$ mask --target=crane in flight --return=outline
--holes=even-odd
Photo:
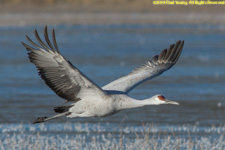
[[[29,56],[30,61],[37,67],[40,76],[51,89],[60,97],[70,103],[64,106],[55,107],[54,110],[57,114],[51,117],[39,117],[32,123],[40,123],[63,116],[66,116],[70,118],[77,117],[102,117],[112,115],[122,110],[140,107],[147,105],[152,105],[169,104],[180,105],[177,102],[166,99],[163,95],[159,94],[143,100],[137,100],[127,95],[131,90],[143,82],[153,78],[161,74],[172,67],[177,61],[183,49],[184,41],[177,41],[176,44],[172,44],[168,49],[164,49],[160,54],[155,56],[143,65],[135,69],[130,73],[106,85],[101,88],[91,80],[69,61],[65,59],[59,50],[56,41],[54,28],[52,31],[52,42],[50,41],[47,30],[47,26],[45,26],[44,33],[45,40],[47,44],[44,43],[39,36],[37,30],[33,31],[40,45],[38,45],[31,40],[28,36],[26,36],[27,40],[33,45],[33,47],[21,42],[23,46],[25,46]]]

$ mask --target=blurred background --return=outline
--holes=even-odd
[[[67,0],[63,1],[57,0],[0,0],[0,96],[0,122],[2,129],[7,128],[8,124],[16,126],[21,123],[27,125],[28,130],[38,127],[30,124],[36,117],[54,115],[53,106],[64,105],[64,101],[55,95],[40,78],[34,65],[29,62],[25,48],[21,45],[21,41],[26,43],[25,34],[37,42],[33,33],[36,28],[43,39],[44,26],[48,24],[49,34],[54,27],[56,31],[56,38],[62,54],[98,85],[102,86],[128,73],[133,69],[143,64],[164,49],[179,40],[185,40],[184,48],[180,58],[175,66],[160,76],[139,86],[131,91],[130,96],[140,99],[147,98],[160,93],[172,100],[179,102],[179,106],[166,105],[158,106],[151,106],[123,111],[115,115],[104,118],[82,118],[70,119],[62,118],[43,124],[47,127],[56,124],[62,125],[66,122],[84,125],[86,123],[94,125],[101,123],[107,132],[111,127],[133,127],[136,131],[145,124],[154,124],[163,128],[169,126],[175,128],[185,125],[198,126],[198,137],[210,133],[207,127],[224,127],[213,133],[212,139],[224,134],[225,106],[225,14],[224,5],[204,5],[200,6],[194,5],[181,6],[177,5],[153,5],[151,0]],[[192,138],[196,138],[194,129]],[[120,133],[115,131],[118,137]],[[81,131],[75,130],[77,134]]]
[[[153,5],[153,0],[84,0],[63,0],[65,1],[57,0],[1,0],[0,3],[0,25],[17,25],[46,24],[115,24],[127,23],[144,24],[151,24],[172,23],[185,24],[183,23],[194,24],[198,23],[205,24],[210,24],[225,23],[224,9],[224,5]]]
[[[44,83],[38,75],[34,65],[29,62],[27,56],[25,49],[21,46],[20,41],[26,42],[25,35],[29,35],[34,40],[33,31],[36,28],[42,35],[44,26],[48,24],[50,32],[52,28],[55,28],[59,46],[63,54],[94,81],[102,86],[119,77],[128,74],[132,69],[141,65],[165,48],[179,40],[185,40],[184,50],[178,63],[170,70],[158,78],[144,84],[131,92],[131,95],[137,98],[146,98],[158,93],[164,94],[168,99],[177,100],[184,104],[180,106],[165,106],[141,108],[129,111],[124,111],[125,115],[121,113],[106,120],[109,121],[113,118],[120,122],[120,117],[127,117],[136,121],[136,117],[132,118],[132,115],[144,115],[147,120],[139,118],[138,122],[145,121],[151,122],[176,123],[191,122],[193,123],[200,122],[212,124],[217,123],[224,123],[224,85],[225,41],[225,10],[223,5],[201,5],[203,6],[189,5],[153,5],[152,1],[144,0],[114,0],[110,1],[98,0],[89,1],[87,0],[69,0],[65,1],[53,0],[42,1],[20,0],[0,0],[0,32],[1,82],[1,115],[0,122],[32,122],[33,118],[39,115],[50,114],[52,106],[52,102],[59,105],[64,104]],[[163,113],[164,112],[166,116],[159,118]],[[152,110],[159,111],[158,113],[150,111]],[[171,110],[171,115],[167,112]]]

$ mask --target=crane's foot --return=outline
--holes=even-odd
[[[44,122],[46,121],[47,117],[39,117],[32,123],[34,124]]]

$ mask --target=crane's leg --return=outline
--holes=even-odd
[[[57,115],[50,117],[38,117],[33,123],[33,124],[49,121],[47,120],[51,120],[62,116],[68,115],[71,113],[69,112],[63,112],[65,113],[61,113]]]

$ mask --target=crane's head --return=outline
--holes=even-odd
[[[152,98],[154,102],[155,105],[166,104],[170,104],[179,105],[179,103],[177,102],[166,99],[163,95],[159,94],[152,97]]]

